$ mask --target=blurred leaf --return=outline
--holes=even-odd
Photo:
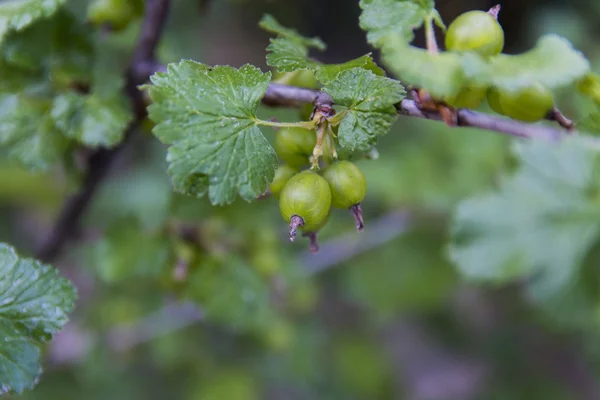
[[[12,30],[19,31],[23,29],[39,19],[52,15],[66,0],[21,0],[19,1],[5,1],[0,4],[0,42],[1,44],[7,33]]]
[[[270,323],[273,318],[273,311],[270,305],[270,292],[269,287],[252,268],[236,257],[230,257],[223,261],[205,258],[196,268],[190,276],[185,294],[187,298],[197,301],[206,315],[207,319],[220,323],[239,331],[250,331],[261,328]]]
[[[347,107],[338,132],[339,144],[349,150],[367,150],[377,141],[378,137],[387,134],[393,121],[396,117],[396,109],[393,105],[405,97],[405,92],[400,82],[387,78],[378,76],[369,71],[359,68],[354,68],[339,74],[335,81],[329,83],[324,89],[332,97],[336,104]]]
[[[342,386],[347,392],[359,394],[363,398],[381,398],[385,396],[384,390],[386,385],[390,383],[390,370],[382,353],[382,349],[370,341],[363,337],[357,335],[339,338],[334,342],[334,357],[335,371]]]
[[[264,192],[268,184],[273,178],[277,160],[275,153],[257,126],[256,110],[269,84],[270,74],[263,74],[255,67],[246,65],[238,69],[226,66],[211,67],[190,61],[169,65],[168,72],[154,74],[151,79],[153,84],[147,88],[154,103],[149,107],[150,117],[157,125],[153,132],[162,142],[170,145],[168,155],[170,164],[169,171],[172,176],[175,190],[200,197],[207,193],[213,205],[233,203],[238,194],[246,200],[254,199]]]
[[[54,80],[53,84],[67,86],[71,80],[87,80],[91,77],[94,47],[93,42],[92,29],[78,21],[68,11],[60,11],[50,18],[39,20],[22,31],[14,33],[7,37],[1,52],[3,60],[9,64],[32,72],[41,71],[49,75]]]
[[[13,392],[20,393],[27,389],[31,389],[36,383],[41,372],[40,359],[40,344],[51,339],[53,334],[57,333],[67,321],[67,314],[72,311],[76,297],[75,289],[68,280],[59,276],[57,270],[48,265],[44,265],[33,259],[19,258],[14,249],[5,244],[0,244],[0,335],[5,339],[0,342],[0,392]]]
[[[391,133],[382,138],[378,147],[381,153],[377,162],[362,162],[360,166],[368,180],[368,192],[365,202],[373,201],[385,204],[389,207],[410,207],[420,209],[424,208],[447,212],[461,199],[493,184],[506,165],[509,141],[505,136],[490,134],[484,130],[468,129],[456,130],[438,122],[411,118],[400,118],[392,128]],[[369,207],[367,202],[363,208]]]
[[[449,263],[445,261],[440,249],[444,238],[436,232],[439,228],[429,229],[420,228],[401,237],[388,245],[355,258],[346,268],[345,282],[348,292],[354,300],[383,316],[393,316],[400,312],[421,311],[440,307],[448,297],[456,281],[455,275]]]
[[[32,169],[45,169],[60,161],[66,148],[67,142],[48,113],[49,105],[44,102],[18,94],[0,94],[0,154],[23,165]]]
[[[461,56],[456,53],[444,52],[437,54],[430,53],[426,50],[412,46],[399,39],[388,39],[382,51],[383,62],[390,72],[403,81],[403,83],[427,90],[436,98],[443,98],[455,96],[465,84],[465,78]]]
[[[600,150],[589,138],[574,136],[557,143],[538,141],[518,144],[517,155],[521,162],[520,167],[512,177],[507,179],[496,193],[477,196],[461,203],[457,208],[452,230],[452,242],[449,253],[450,257],[464,275],[470,279],[502,283],[521,278],[531,278],[530,287],[538,298],[544,298],[557,291],[573,278],[579,269],[581,261],[593,243],[597,240],[600,218],[600,210],[598,203],[600,196],[599,170]]]
[[[541,37],[533,49],[520,55],[511,55],[501,54],[491,58],[487,62],[473,54],[465,54],[464,66],[466,74],[474,84],[478,84],[486,86],[493,86],[508,90],[516,90],[530,85],[535,81],[551,89],[569,85],[583,77],[590,69],[589,61],[578,51],[574,49],[569,41],[559,36],[550,34]]]
[[[245,370],[241,369],[225,369],[214,374],[209,380],[199,387],[191,397],[192,400],[221,400],[225,399],[238,400],[259,400],[260,396],[258,383],[254,377]]]
[[[52,209],[59,206],[64,197],[66,189],[64,182],[57,180],[52,174],[46,173],[33,173],[26,169],[11,165],[0,165],[0,204],[11,203],[17,204],[21,207],[27,206],[40,207],[46,207]]]
[[[136,277],[146,278],[160,276],[173,261],[171,252],[170,243],[163,234],[145,231],[135,219],[130,218],[113,225],[91,249],[92,263],[100,276],[104,281],[112,283]]]
[[[128,101],[120,96],[104,99],[94,95],[82,95],[74,93],[66,93],[55,97],[51,114],[55,121],[57,127],[63,131],[66,136],[72,138],[85,145],[94,147],[99,146],[111,147],[119,143],[122,139],[126,128],[132,118]]]
[[[360,27],[367,32],[367,39],[369,43],[375,47],[380,48],[384,46],[390,37],[401,39],[405,43],[410,43],[414,38],[413,31],[421,26],[426,18],[434,18],[437,24],[443,26],[441,19],[435,9],[434,0],[361,0],[359,4],[362,10],[360,18]]]

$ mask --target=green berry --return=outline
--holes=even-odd
[[[538,83],[513,91],[493,89],[488,93],[488,102],[493,109],[501,114],[517,120],[528,122],[534,122],[545,118],[548,114],[553,109],[554,103],[552,92],[543,85]]]
[[[486,12],[480,11],[471,11],[463,14],[456,18],[450,25],[446,34],[445,42],[447,50],[460,52],[473,51],[483,56],[491,56],[499,54],[502,50],[504,46],[504,33],[502,28],[498,22],[493,16]]]
[[[346,209],[358,204],[363,200],[366,194],[367,188],[366,178],[360,169],[353,163],[349,161],[340,161],[328,167],[324,173],[324,177],[329,185],[331,191],[332,205],[337,208]]]
[[[487,89],[480,87],[471,85],[467,85],[455,96],[451,98],[445,99],[446,103],[456,108],[462,108],[475,109],[479,107],[486,97]]]
[[[293,167],[299,168],[308,164],[314,148],[316,144],[316,135],[315,131],[296,127],[290,128],[282,128],[277,131],[275,138],[275,149],[280,160]]]
[[[127,27],[131,22],[142,14],[143,10],[143,4],[137,0],[95,0],[89,5],[87,15],[89,20],[96,25],[109,24],[111,28],[118,31]]]
[[[288,180],[299,172],[298,170],[287,165],[281,165],[276,169],[274,178],[269,187],[271,193],[274,197],[278,198],[284,186]]]
[[[331,191],[328,183],[324,178],[312,171],[307,170],[293,176],[285,185],[280,195],[280,210],[283,217],[286,222],[290,223],[290,240],[294,240],[297,227],[306,232],[316,232],[325,224],[329,215],[331,204]]]

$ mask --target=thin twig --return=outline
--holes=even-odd
[[[124,141],[114,149],[97,149],[89,157],[87,163],[88,167],[80,190],[66,200],[56,220],[47,236],[35,254],[38,259],[48,262],[56,258],[68,239],[72,236],[78,225],[80,218],[85,212],[99,185],[106,176],[111,165],[117,156],[126,145],[141,121],[145,116],[145,107],[142,93],[137,89],[138,85],[146,80],[149,75],[142,75],[139,71],[150,72],[137,66],[144,67],[148,64],[157,65],[154,59],[154,53],[163,31],[169,8],[170,0],[147,0],[144,18],[135,52],[126,73],[125,91],[130,99],[132,107],[135,113],[135,119],[126,130]]]
[[[510,119],[466,109],[457,110],[458,125],[462,127],[468,127],[484,129],[522,138],[542,138],[555,140],[566,134],[563,130],[543,125],[525,123]],[[271,84],[268,89],[263,99],[263,103],[270,106],[294,106],[300,103],[315,103],[317,99],[323,104],[333,104],[333,101],[329,95],[321,91],[278,84]],[[405,99],[396,105],[399,114],[412,117],[436,120],[442,120],[442,116],[437,112],[421,110],[413,100]]]

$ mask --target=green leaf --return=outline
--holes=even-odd
[[[67,11],[59,11],[50,18],[39,20],[22,31],[14,32],[7,37],[0,53],[5,63],[32,72],[44,73],[53,80],[54,86],[68,86],[71,80],[85,81],[89,80],[92,70],[93,52],[94,54],[92,31],[91,27],[83,24]]]
[[[515,90],[530,85],[534,82],[538,82],[547,87],[553,89],[569,85],[580,79],[589,72],[590,66],[589,61],[578,51],[574,49],[569,41],[557,35],[552,34],[541,37],[535,47],[528,52],[518,55],[511,55],[501,54],[486,61],[473,54],[465,54],[464,63],[466,75],[476,84],[487,86],[494,86],[508,90]]]
[[[281,25],[272,15],[265,14],[259,23],[259,26],[265,31],[276,34],[280,38],[288,39],[291,41],[296,42],[308,48],[315,48],[322,51],[326,49],[326,46],[320,38],[307,38],[301,35],[294,29],[287,28]]]
[[[532,278],[537,298],[543,298],[557,291],[579,271],[581,259],[598,238],[600,217],[600,149],[587,138],[574,136],[557,143],[538,141],[519,143],[516,154],[522,163],[515,174],[504,182],[497,192],[479,196],[463,201],[457,208],[453,223],[451,244],[448,255],[466,277],[480,281],[505,282],[522,278]]]
[[[48,265],[44,265],[35,260],[19,257],[13,248],[5,244],[0,244],[0,336],[4,338],[0,343],[0,384],[2,392],[21,392],[34,386],[41,372],[40,359],[40,344],[51,339],[53,334],[57,333],[67,321],[67,314],[72,311],[76,297],[76,290],[68,280],[59,276],[57,270]]]
[[[0,2],[0,42],[1,44],[7,33],[12,30],[19,31],[30,25],[32,23],[41,18],[47,17],[53,14],[66,0],[18,0]]]
[[[16,161],[32,169],[45,169],[60,161],[66,148],[67,142],[49,114],[48,110],[49,106],[46,101],[31,98],[18,94],[0,94],[0,155],[6,157],[11,160]]]
[[[390,72],[394,74],[406,84],[425,89],[433,96],[437,98],[454,97],[464,85],[465,81],[461,56],[456,53],[443,52],[438,54],[432,54],[425,50],[407,44],[400,40],[390,40],[382,51],[383,62]]]
[[[330,82],[342,71],[357,67],[362,67],[370,70],[379,75],[385,75],[383,71],[375,64],[370,53],[344,63],[338,64],[323,64],[308,57],[309,49],[312,47],[321,50],[325,49],[324,45],[321,46],[322,42],[313,42],[318,39],[308,39],[301,36],[295,31],[283,27],[270,16],[268,15],[263,18],[260,25],[269,32],[277,33],[279,37],[271,40],[271,44],[267,48],[267,65],[277,68],[278,71],[285,72],[292,72],[297,70],[308,69],[314,71],[317,79],[323,84]]]
[[[168,267],[173,265],[170,243],[162,234],[144,230],[139,221],[133,218],[125,218],[115,223],[91,249],[92,263],[95,267],[99,275],[104,281],[112,283],[132,278],[144,278],[160,276]]]
[[[371,72],[360,68],[353,68],[339,74],[336,79],[323,89],[330,94],[336,104],[347,107],[338,131],[339,144],[350,151],[359,150],[364,151],[374,144],[379,137],[387,133],[396,116],[396,109],[394,105],[405,97],[405,92],[400,82],[387,78],[378,76]]]
[[[153,133],[164,143],[170,145],[167,158],[175,189],[180,192],[201,197],[207,192],[212,204],[225,204],[233,202],[238,194],[247,201],[257,197],[266,190],[267,184],[272,180],[278,158],[258,127],[255,112],[269,84],[271,73],[263,73],[255,67],[246,65],[238,69],[227,66],[210,67],[191,61],[183,61],[177,64],[170,64],[166,73],[157,73],[151,77],[152,85],[148,86],[149,93],[154,103],[149,108],[150,118],[157,124]]]
[[[400,39],[406,44],[411,42],[414,38],[413,31],[421,26],[426,18],[433,18],[437,25],[443,27],[443,23],[434,7],[434,1],[404,0],[361,0],[359,4],[362,10],[360,18],[360,27],[367,32],[367,39],[369,43],[375,47],[380,48],[384,46],[390,38]]]
[[[51,112],[57,127],[68,137],[75,139],[79,142],[88,146],[104,146],[108,147],[116,145],[123,139],[124,131],[133,118],[128,101],[118,93],[111,98],[102,98],[94,94],[84,95],[70,92],[58,95],[54,100]]]

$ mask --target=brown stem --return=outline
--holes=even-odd
[[[349,208],[354,218],[356,223],[356,227],[358,232],[362,232],[364,228],[364,222],[362,209],[360,203],[353,205]]]
[[[496,5],[488,10],[488,14],[490,14],[493,18],[497,20],[501,9],[501,5],[499,4]]]
[[[290,220],[289,227],[289,237],[291,242],[294,242],[297,234],[297,229],[300,227],[304,226],[304,221],[300,216],[294,215],[293,215]]]
[[[547,117],[548,120],[552,120],[557,122],[559,125],[563,127],[569,131],[573,131],[575,128],[575,124],[572,120],[568,118],[556,107],[554,107]]]
[[[309,249],[310,253],[314,254],[318,252],[319,251],[319,247],[317,237],[317,233],[315,232],[305,232],[307,233],[303,233],[303,236],[308,238],[309,240]]]
[[[87,209],[89,204],[101,182],[108,174],[109,169],[117,156],[130,140],[146,113],[143,95],[136,87],[148,79],[149,73],[163,67],[154,60],[155,49],[162,35],[170,4],[170,0],[146,0],[145,14],[135,52],[132,58],[126,74],[125,92],[129,98],[136,117],[126,130],[124,141],[117,147],[113,149],[98,149],[93,152],[88,159],[88,167],[80,190],[66,200],[58,216],[49,233],[36,252],[36,257],[47,262],[52,261],[60,252],[67,241],[76,230],[80,219]],[[154,68],[147,68],[151,64]]]

